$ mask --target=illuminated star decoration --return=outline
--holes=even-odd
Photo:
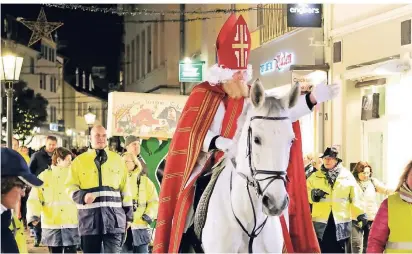
[[[59,22],[47,22],[47,19],[43,8],[41,8],[37,21],[29,21],[21,20],[19,21],[33,32],[32,34],[28,45],[29,47],[37,42],[43,38],[53,41],[53,39],[51,35],[51,33],[63,25],[63,23]]]

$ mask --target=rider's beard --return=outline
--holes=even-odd
[[[231,98],[238,99],[242,97],[248,97],[249,95],[249,90],[247,85],[245,81],[243,80],[235,79],[233,79],[228,81],[223,84],[223,89],[227,95]]]

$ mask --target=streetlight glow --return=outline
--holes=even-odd
[[[23,62],[24,57],[19,57],[11,54],[7,54],[0,57],[0,77],[2,81],[15,81],[19,80],[19,78]]]

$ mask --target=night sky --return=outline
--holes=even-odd
[[[57,8],[53,7],[47,7],[43,5],[27,4],[1,4],[1,16],[4,20],[6,13],[16,18],[22,17],[29,21],[36,21],[42,6],[44,9],[48,22],[62,22],[65,24],[56,30],[61,44],[66,46],[58,51],[59,54],[69,59],[65,67],[66,76],[74,75],[74,71],[76,67],[89,73],[92,66],[106,66],[107,70],[107,78],[109,82],[116,82],[119,69],[120,61],[122,34],[122,17],[116,15]],[[17,38],[27,46],[32,32],[22,24],[17,24]],[[97,5],[100,7],[111,7],[114,5]],[[2,21],[2,32],[3,30],[3,19]],[[36,49],[35,45],[31,46]]]

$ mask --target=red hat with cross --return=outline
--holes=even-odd
[[[248,67],[248,63],[250,52],[251,44],[251,40],[250,33],[244,18],[240,15],[236,21],[236,15],[232,13],[221,29],[218,36],[216,43],[218,63],[218,67],[234,70],[246,70]]]

